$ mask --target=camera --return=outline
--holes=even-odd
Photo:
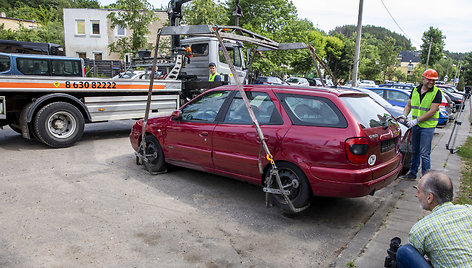
[[[384,267],[391,268],[395,268],[397,267],[396,254],[398,249],[401,245],[401,239],[398,237],[393,237],[395,238],[391,239],[390,245],[388,250],[387,251],[388,254],[385,259]]]

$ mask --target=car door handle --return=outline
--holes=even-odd
[[[207,137],[209,133],[207,132],[201,132],[200,134],[199,132],[199,136],[203,137]]]
[[[246,133],[247,136],[256,140],[256,142],[260,143],[260,140],[258,135],[256,134],[258,133]],[[266,136],[264,136],[264,139],[267,143],[269,140],[270,139]]]

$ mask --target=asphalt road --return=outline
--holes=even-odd
[[[137,166],[128,137],[132,120],[87,125],[82,139],[73,148],[51,149],[36,141],[28,141],[7,127],[0,131],[0,249],[0,267],[241,267],[328,267],[392,191],[391,187],[378,191],[375,195],[352,199],[336,198],[314,198],[311,207],[300,215],[289,217],[275,208],[265,208],[265,197],[260,187],[223,177],[176,167],[161,175],[151,175],[141,166]]]

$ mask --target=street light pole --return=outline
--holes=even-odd
[[[360,0],[359,3],[358,23],[357,24],[357,34],[356,38],[355,51],[353,68],[352,85],[353,87],[357,87],[358,70],[359,62],[360,46],[361,40],[362,24],[363,4],[363,0]]]

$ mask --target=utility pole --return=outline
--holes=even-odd
[[[357,87],[358,70],[359,62],[360,47],[361,41],[362,24],[363,4],[363,0],[360,0],[359,3],[358,23],[357,24],[357,34],[356,38],[355,51],[353,68],[352,85],[353,87]]]
[[[430,37],[431,39],[429,46],[428,54],[426,64],[426,69],[424,70],[428,69],[429,60],[430,56],[431,50],[433,39],[434,38]]]

